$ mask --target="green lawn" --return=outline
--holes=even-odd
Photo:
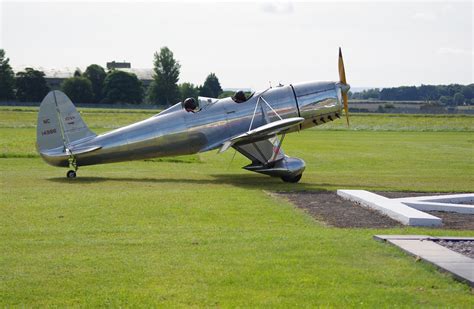
[[[219,155],[213,152],[191,156],[85,167],[79,169],[77,180],[65,180],[65,170],[48,166],[35,154],[35,111],[26,109],[19,111],[0,108],[0,306],[127,306],[290,307],[401,306],[474,307],[474,298],[468,287],[422,262],[417,262],[396,248],[371,240],[374,234],[413,234],[474,236],[474,232],[418,228],[384,229],[344,229],[327,227],[285,201],[272,198],[264,191],[357,188],[373,190],[392,190],[464,192],[474,188],[473,136],[474,117],[429,117],[357,115],[351,118],[354,126],[349,130],[344,129],[342,120],[331,129],[323,127],[289,135],[285,140],[284,149],[287,154],[303,158],[308,166],[300,184],[287,184],[275,179],[242,170],[247,161],[238,154],[231,163],[232,151]],[[90,109],[83,112],[84,119],[97,132],[103,132],[113,125],[125,124],[155,114],[150,111],[102,113]]]

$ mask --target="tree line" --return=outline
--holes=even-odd
[[[95,103],[110,104],[119,103],[136,104],[145,103],[164,106],[169,106],[190,97],[196,98],[200,96],[218,98],[223,92],[219,80],[213,72],[209,74],[202,85],[198,86],[187,82],[178,84],[181,66],[169,48],[163,47],[159,52],[155,52],[153,64],[153,79],[149,87],[145,88],[142,83],[135,74],[119,70],[112,69],[107,72],[100,65],[94,64],[89,65],[84,72],[76,70],[73,76],[64,80],[60,87],[70,98],[74,103]],[[31,68],[27,68],[23,71],[14,74],[4,50],[0,48],[0,101],[15,100],[26,102],[40,102],[50,90],[45,78],[44,72]]]
[[[378,89],[380,88],[368,89],[361,92],[349,93],[351,99],[359,99],[366,100],[370,99],[386,101],[415,101],[438,102],[443,105],[449,105],[453,106],[460,105],[474,105],[474,84],[465,85],[453,84],[448,85],[422,85],[418,87],[414,86],[406,86]]]
[[[169,106],[186,98],[202,96],[216,98],[230,93],[223,93],[218,77],[213,73],[209,74],[202,85],[196,85],[186,82],[178,84],[181,66],[169,48],[165,47],[154,53],[153,66],[153,79],[147,90],[135,74],[113,69],[106,72],[100,65],[94,64],[88,66],[84,72],[76,71],[73,77],[64,80],[60,88],[76,103],[103,103],[108,104],[121,103],[136,104],[145,103],[164,106]],[[423,101],[453,106],[467,104],[474,104],[474,84],[466,85],[452,84],[450,85],[436,85],[406,86],[379,89],[375,88],[353,93],[349,92],[349,99],[393,101]],[[41,71],[28,68],[21,72],[14,74],[4,50],[0,48],[0,101],[13,100],[32,102],[40,102],[50,89],[45,79],[45,74]]]

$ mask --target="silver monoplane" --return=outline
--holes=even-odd
[[[306,165],[303,160],[285,155],[281,147],[286,134],[326,123],[340,117],[343,107],[349,125],[347,92],[350,88],[346,81],[341,50],[339,48],[339,82],[308,82],[270,88],[246,97],[244,93],[239,91],[232,97],[217,99],[201,97],[197,99],[189,98],[145,120],[98,135],[92,132],[86,125],[68,97],[60,91],[51,91],[43,100],[39,110],[37,132],[37,149],[43,159],[52,166],[69,167],[67,178],[75,178],[78,167],[82,166],[149,158],[192,154],[217,149],[222,152],[232,147],[249,159],[251,163],[242,168],[280,178],[286,182],[299,182]]]

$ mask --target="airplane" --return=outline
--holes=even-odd
[[[339,72],[339,82],[322,82],[314,81],[273,87],[247,96],[241,91],[236,92],[233,96],[221,99],[201,97],[197,99],[188,98],[149,118],[99,135],[92,132],[87,126],[71,101],[65,94],[57,90],[49,92],[41,103],[38,114],[37,137],[37,149],[44,161],[53,166],[68,167],[67,178],[75,178],[78,168],[82,166],[159,157],[193,154],[218,149],[219,154],[232,147],[251,161],[244,169],[274,177],[280,177],[284,182],[297,183],[301,178],[306,165],[302,159],[286,156],[281,147],[286,134],[306,129],[332,121],[340,117],[344,108],[347,124],[349,126],[348,103],[348,92],[351,86],[347,85],[341,48],[339,48],[338,66]]]

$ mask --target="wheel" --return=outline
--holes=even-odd
[[[300,175],[292,176],[282,176],[281,178],[284,182],[293,183],[298,183],[302,177],[302,174],[298,174]]]
[[[67,173],[67,178],[76,178],[76,172],[73,170],[69,170]]]

